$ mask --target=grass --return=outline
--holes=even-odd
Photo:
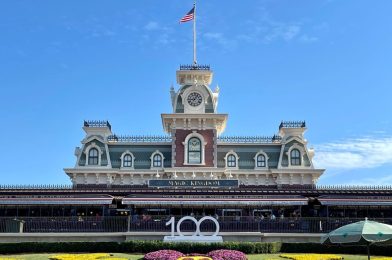
[[[0,255],[0,260],[10,258],[16,259],[33,260],[48,260],[49,257],[56,254],[51,253],[49,254],[32,254],[10,255]],[[283,260],[285,259],[279,257],[279,254],[268,254],[264,255],[248,255],[248,259],[251,260]],[[121,257],[126,258],[130,260],[138,260],[142,259],[143,255],[121,254],[123,253],[112,253],[113,257]],[[337,254],[344,257],[344,260],[367,260],[367,256],[361,255],[343,255]]]

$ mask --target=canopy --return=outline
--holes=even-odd
[[[391,206],[392,204],[392,197],[372,196],[367,197],[359,196],[327,196],[323,196],[318,198],[318,199],[322,205],[335,206],[342,206],[340,205],[347,206]]]
[[[165,196],[144,196],[130,195],[122,199],[122,204],[131,205],[224,205],[235,206],[242,205],[249,206],[247,205],[262,206],[270,206],[301,205],[307,205],[308,199],[303,197],[271,196],[272,197],[266,196],[218,196],[220,195],[214,196]]]
[[[76,195],[66,196],[55,195],[51,196],[20,196],[0,197],[0,205],[103,205],[112,204],[113,197],[109,195]]]

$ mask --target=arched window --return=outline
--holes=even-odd
[[[188,163],[191,164],[200,164],[202,161],[202,154],[201,143],[200,139],[196,137],[193,137],[189,139],[188,144]]]
[[[259,167],[266,167],[266,159],[264,155],[263,154],[259,154],[257,157],[256,162],[256,166]]]
[[[88,157],[88,165],[98,165],[99,158],[98,157],[99,153],[97,149],[96,148],[92,148],[89,150]]]
[[[132,167],[132,156],[130,154],[126,154],[125,156],[124,154],[123,161],[123,167]]]
[[[237,167],[236,156],[233,154],[229,154],[227,157],[227,167]]]
[[[153,167],[162,167],[162,156],[159,154],[155,154],[153,157]]]
[[[299,150],[297,149],[292,149],[290,153],[290,162],[292,166],[300,166],[301,164],[301,157],[300,157],[301,155]]]

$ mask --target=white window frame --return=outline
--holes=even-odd
[[[255,169],[267,169],[269,168],[268,163],[269,158],[267,154],[262,150],[258,151],[260,152],[257,152],[254,158],[255,164]],[[265,166],[263,167],[258,166],[257,163],[257,159],[259,155],[263,155],[265,158]]]
[[[289,167],[294,167],[292,168],[299,167],[304,167],[304,158],[305,152],[304,148],[299,145],[296,143],[289,148],[289,149],[286,154],[287,154],[288,158],[288,163]],[[291,165],[291,152],[293,149],[297,149],[300,153],[300,157],[301,163],[300,165]]]
[[[101,159],[103,152],[101,148],[94,142],[92,142],[85,150],[86,159],[85,166],[87,166],[96,167],[101,166]],[[91,165],[87,162],[89,162],[89,153],[91,149],[93,149],[94,148],[98,150],[98,163],[97,165],[93,164]]]
[[[134,169],[134,162],[135,158],[133,154],[128,150],[126,150],[121,156],[120,158],[121,162],[120,170],[121,169]],[[132,159],[131,158],[132,162],[132,166],[130,167],[124,166],[124,158],[126,155],[130,155]]]
[[[207,142],[205,141],[203,136],[195,131],[192,132],[192,133],[187,136],[182,144],[183,144],[184,148],[184,165],[205,165],[205,147],[207,144]],[[199,139],[201,143],[201,163],[196,163],[198,164],[192,163],[188,163],[188,143],[191,138],[192,138],[195,137]]]
[[[153,152],[150,158],[151,163],[150,168],[151,169],[163,169],[164,167],[164,162],[165,158],[162,153],[158,150],[154,151],[156,152]],[[156,154],[159,154],[161,156],[162,160],[162,162],[161,167],[154,167],[153,164],[153,159]]]
[[[232,150],[231,150],[225,155],[224,160],[225,158],[225,167],[228,169],[238,170],[239,168],[238,161],[239,163],[239,157],[237,153]],[[234,167],[229,167],[228,164],[228,159],[229,155],[234,155],[236,159],[236,166]]]

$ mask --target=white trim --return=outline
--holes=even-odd
[[[86,159],[85,166],[91,166],[95,167],[97,166],[101,166],[101,157],[103,153],[102,149],[94,142],[93,142],[88,146],[87,147],[84,152],[86,155]],[[93,165],[88,164],[89,160],[89,153],[92,148],[94,148],[98,150],[98,163],[96,166],[95,164]]]
[[[239,157],[233,150],[231,150],[225,155],[224,160],[225,158],[225,168],[228,169],[237,170],[239,169],[238,165]],[[234,167],[229,167],[228,164],[227,159],[229,155],[234,155],[236,159],[236,166]]]
[[[255,164],[255,168],[253,169],[258,170],[269,169],[268,162],[269,158],[267,154],[262,150],[259,150],[258,154],[257,152],[254,158]],[[259,155],[263,155],[265,158],[265,166],[263,167],[258,167],[257,164],[257,158]]]
[[[200,134],[195,131],[191,131],[193,132],[189,134],[182,143],[184,147],[184,161],[183,165],[205,165],[205,147],[207,143],[204,139],[204,137]],[[196,164],[194,163],[188,163],[188,143],[191,138],[192,138],[195,137],[199,139],[201,143],[201,163]]]
[[[158,150],[155,151],[155,153],[154,151],[150,157],[151,165],[150,164],[150,169],[154,169],[156,170],[163,169],[164,167],[164,162],[165,158],[162,153]],[[162,160],[162,162],[161,167],[154,167],[153,164],[153,157],[157,154],[159,154],[161,156]]]
[[[304,158],[305,152],[304,148],[296,143],[290,147],[286,153],[286,154],[288,157],[288,166],[291,167],[304,167]],[[291,165],[291,152],[293,149],[297,149],[300,153],[300,161],[301,159],[300,165]]]
[[[102,143],[106,142],[105,141],[105,139],[100,135],[91,135],[89,136],[88,136],[81,141],[82,144],[85,144],[90,142],[94,140],[96,140]]]
[[[299,136],[292,136],[288,137],[288,138],[284,140],[285,144],[287,144],[295,140],[296,141],[299,143],[304,144],[302,145],[306,145],[307,143],[307,141],[298,137]]]
[[[107,166],[105,167],[112,168],[111,159],[108,145],[107,143],[103,144],[105,145],[106,152],[107,162]]]
[[[122,169],[133,170],[134,168],[134,162],[135,158],[133,154],[128,150],[126,150],[121,156],[120,158],[121,162],[120,169]],[[124,161],[125,154],[126,155],[130,155],[132,159],[131,160],[132,162],[131,167],[126,167],[123,165]]]

